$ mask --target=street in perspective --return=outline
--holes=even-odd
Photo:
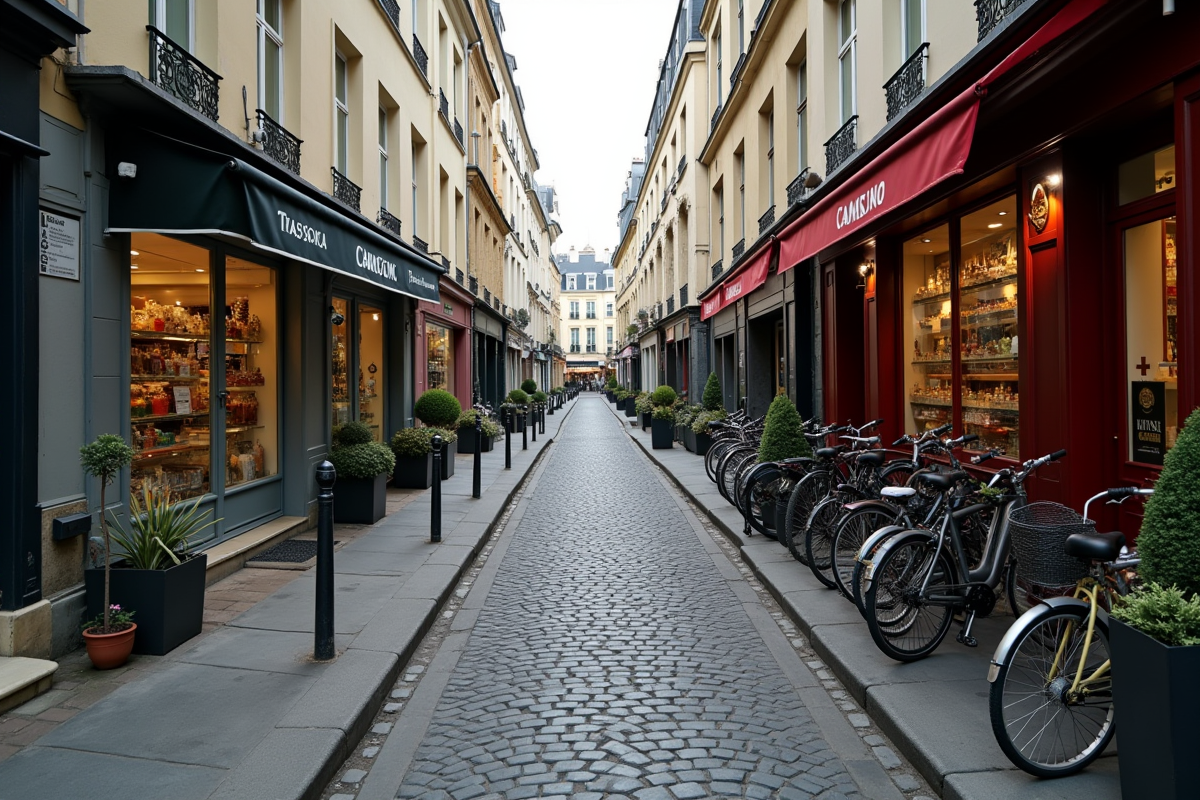
[[[0,800],[446,800],[751,798],[755,800],[1194,800],[1200,700],[1187,684],[1200,670],[1200,379],[1200,4],[1173,0],[0,0],[0,315],[9,320],[0,366]]]

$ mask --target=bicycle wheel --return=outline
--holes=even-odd
[[[831,573],[832,567],[831,555],[833,538],[840,520],[844,513],[843,498],[835,493],[818,503],[814,508],[809,517],[804,537],[804,546],[809,568],[821,583],[828,588],[836,588],[836,583]]]
[[[717,483],[717,469],[720,460],[725,454],[738,440],[731,438],[715,440],[710,446],[704,457],[704,462],[706,473],[711,481]]]
[[[898,459],[887,463],[880,469],[880,476],[884,486],[904,487],[915,472],[916,468],[910,459]]]
[[[947,593],[947,587],[956,582],[952,564],[944,551],[938,554],[935,562],[936,538],[913,537],[898,544],[880,558],[865,596],[868,627],[875,643],[885,655],[902,662],[910,662],[923,658],[935,650],[947,633],[953,618],[954,608],[949,605],[929,602],[927,596]],[[928,575],[929,579],[925,593],[920,590]]]
[[[719,480],[718,487],[721,493],[731,505],[738,506],[735,490],[736,478],[742,467],[749,460],[757,458],[757,452],[751,448],[737,448],[730,451],[723,460],[719,472]]]
[[[772,540],[777,539],[777,531],[773,524],[768,525],[765,516],[774,522],[774,508],[780,493],[783,480],[781,471],[772,464],[761,465],[748,477],[743,493],[743,514],[751,527]]]
[[[730,464],[730,462],[738,452],[739,448],[735,447],[731,447],[726,450],[719,460],[716,470],[716,484],[720,494],[728,501],[727,489],[725,479],[725,473]]]
[[[803,532],[812,509],[820,500],[824,498],[835,485],[836,476],[832,471],[818,470],[808,474],[796,484],[789,499],[783,532],[784,538],[783,542],[796,560],[807,565],[807,556],[803,544]]]
[[[748,479],[756,470],[764,465],[758,461],[757,451],[753,458],[743,462],[738,469],[734,479],[732,494],[737,509],[745,515],[746,511],[744,506],[745,492]]]
[[[1036,776],[1048,779],[1077,773],[1102,753],[1115,734],[1110,678],[1106,665],[1095,681],[1072,693],[1075,677],[1081,670],[1085,679],[1094,676],[1109,658],[1107,626],[1099,617],[1084,660],[1088,621],[1087,607],[1064,607],[1034,618],[1021,633],[990,687],[990,712],[993,731],[1001,748],[1014,765]]]
[[[843,516],[836,529],[831,547],[831,572],[836,586],[847,599],[854,603],[853,591],[851,582],[858,552],[869,536],[877,530],[894,522],[897,514],[873,507],[867,507],[854,510]]]

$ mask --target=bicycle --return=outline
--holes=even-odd
[[[1118,505],[1133,496],[1150,496],[1154,490],[1125,487],[1100,492],[1088,500],[1077,526],[1091,529],[1065,535],[1063,554],[1086,564],[1086,574],[1077,581],[1073,595],[1048,598],[1022,615],[1009,629],[995,651],[989,669],[989,708],[993,732],[1006,757],[1019,768],[1041,778],[1064,777],[1082,770],[1103,752],[1115,733],[1108,642],[1108,618],[1105,609],[1117,597],[1128,593],[1127,571],[1138,564],[1137,554],[1127,553],[1122,533],[1096,533],[1087,513],[1092,502],[1102,498]],[[1031,568],[1026,577],[1034,582],[1041,575]]]

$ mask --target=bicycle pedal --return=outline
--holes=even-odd
[[[978,640],[972,636],[964,636],[960,633],[956,638],[959,643],[969,647],[974,648],[978,646]]]

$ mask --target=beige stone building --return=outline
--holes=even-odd
[[[624,338],[618,334],[615,304],[615,273],[609,262],[607,251],[598,258],[595,250],[588,245],[578,251],[573,248],[555,259],[562,276],[560,286],[563,308],[558,337],[566,350],[565,363],[566,380],[581,382],[606,380],[609,365]]]

